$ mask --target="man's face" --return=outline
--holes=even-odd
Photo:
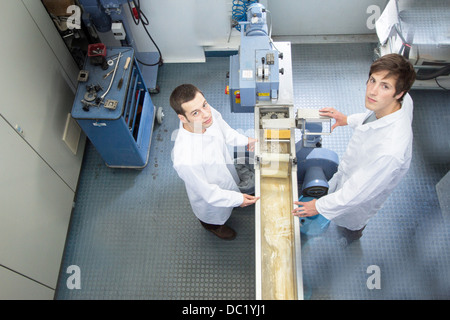
[[[213,121],[210,107],[203,95],[201,93],[197,92],[193,100],[186,102],[181,105],[183,110],[184,110],[185,116],[181,115],[177,115],[182,122],[185,129],[191,132],[199,133],[203,133],[206,129],[212,125]]]
[[[403,92],[395,95],[396,78],[392,77],[386,78],[388,71],[381,71],[371,74],[368,80],[366,88],[365,105],[367,109],[374,111],[378,119],[379,118],[397,110],[396,107],[399,107],[398,99],[402,96]]]

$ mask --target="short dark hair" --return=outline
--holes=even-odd
[[[374,73],[382,71],[388,71],[387,78],[394,77],[396,78],[396,85],[395,87],[396,91],[395,96],[404,91],[405,93],[398,100],[400,103],[403,99],[403,96],[410,90],[415,80],[416,76],[415,70],[410,62],[400,54],[391,53],[393,54],[387,54],[374,61],[370,68],[369,77]]]
[[[197,92],[203,94],[197,87],[191,84],[182,84],[174,89],[170,97],[170,104],[174,111],[178,114],[185,116],[184,110],[182,108],[182,104],[186,102],[190,101],[194,99],[197,93]]]

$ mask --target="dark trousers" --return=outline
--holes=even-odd
[[[338,226],[337,227],[338,233],[342,236],[346,238],[348,244],[361,238],[363,234],[363,230],[364,230],[366,226],[365,226],[359,230],[351,230],[344,227]]]
[[[221,225],[215,225],[206,223],[200,220],[199,221],[204,228],[208,230],[214,230],[218,229]]]

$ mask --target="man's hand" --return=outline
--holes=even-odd
[[[332,131],[338,126],[344,126],[348,125],[347,120],[347,116],[333,108],[329,107],[327,107],[319,110],[319,114],[322,116],[327,116],[335,119],[336,120],[335,124],[331,127],[331,131]]]
[[[242,194],[244,199],[243,203],[239,206],[241,207],[245,207],[253,204],[261,197],[257,197],[246,194]]]
[[[248,137],[248,141],[247,150],[251,152],[253,152],[255,147],[255,145],[256,141],[258,140],[250,137]]]
[[[295,202],[293,203],[300,206],[292,211],[292,212],[295,216],[304,217],[310,217],[319,214],[315,207],[316,199],[306,202],[293,201]]]

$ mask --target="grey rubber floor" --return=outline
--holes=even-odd
[[[253,127],[253,114],[231,114],[225,90],[229,60],[225,57],[211,57],[203,64],[167,64],[160,68],[158,83],[162,92],[151,97],[155,105],[164,109],[164,123],[156,126],[153,135],[149,163],[144,170],[107,169],[93,145],[87,144],[73,213],[55,299],[255,299],[254,266],[254,207],[236,208],[228,222],[239,234],[233,242],[222,241],[203,229],[191,210],[183,183],[172,168],[171,155],[174,131],[178,128],[178,119],[167,102],[172,91],[180,83],[193,83],[203,91],[210,104],[221,112],[225,120],[235,128],[251,134]],[[441,91],[411,91],[415,103],[414,120],[414,155],[410,171],[380,211],[369,223],[361,239],[344,249],[338,246],[335,227],[332,223],[327,231],[318,237],[302,239],[302,263],[306,297],[312,299],[450,299],[450,220],[442,217],[435,186],[449,170],[449,153],[450,93]],[[305,108],[332,106],[347,114],[363,111],[365,84],[372,59],[373,44],[318,44],[314,45],[293,45],[293,62],[295,106]],[[351,129],[342,127],[322,139],[324,147],[342,155],[351,136]],[[66,283],[69,275],[66,271],[70,265],[78,265],[81,271],[81,289],[68,289]],[[372,265],[380,267],[381,289],[369,289],[367,283]]]

